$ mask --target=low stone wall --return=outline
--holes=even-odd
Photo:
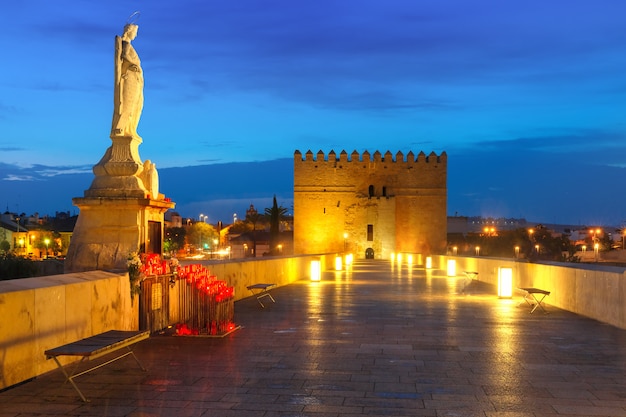
[[[55,362],[46,360],[43,351],[112,329],[129,330],[137,328],[138,313],[136,303],[131,306],[129,281],[127,275],[101,271],[88,272],[0,281],[0,389],[22,382],[55,368]]]
[[[110,330],[138,330],[138,297],[131,303],[128,273],[116,273],[101,271],[92,271],[42,277],[0,281],[0,389],[14,385],[56,368],[54,362],[45,358],[43,351]],[[334,255],[311,255],[295,257],[273,258],[259,258],[247,261],[204,262],[213,275],[235,287],[235,300],[252,296],[245,286],[261,282],[275,283],[279,286],[310,277],[310,264],[312,259],[319,259],[323,271],[327,265],[334,265]],[[178,309],[177,285],[170,291],[170,322],[177,323]],[[60,358],[63,363],[69,362],[69,358]]]
[[[457,275],[462,275],[464,271],[478,271],[478,280],[498,286],[498,268],[503,267],[513,268],[513,288],[524,287],[535,287],[552,292],[545,298],[544,303],[570,311],[626,330],[626,268],[596,264],[568,263],[533,263],[503,259],[471,257],[433,256],[433,267],[446,270],[448,258],[456,260]]]
[[[0,390],[56,368],[53,362],[45,359],[43,351],[112,329],[133,330],[138,329],[138,299],[131,303],[128,275],[124,273],[94,271],[0,282]],[[513,287],[534,286],[551,292],[545,303],[580,314],[626,330],[626,284],[624,268],[579,264],[536,264],[503,259],[442,256],[433,256],[433,268],[446,270],[448,258],[456,260],[457,275],[462,275],[465,270],[477,271],[479,280],[497,286],[498,268],[509,267],[513,269]],[[236,300],[252,296],[246,286],[257,283],[275,283],[279,286],[310,277],[310,261],[320,259],[322,271],[334,267],[335,254],[278,258],[260,258],[249,260],[203,262],[212,274],[234,286]],[[170,290],[170,322],[177,322],[177,286]],[[425,257],[417,255],[415,264],[422,265]]]

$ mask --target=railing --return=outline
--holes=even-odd
[[[170,295],[170,280],[175,276],[172,274],[156,275],[146,277],[141,283],[141,292],[139,298],[139,329],[154,332],[162,330],[170,325],[169,313]]]

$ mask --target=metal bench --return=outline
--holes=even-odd
[[[109,364],[131,354],[142,370],[146,370],[141,364],[131,349],[131,346],[150,337],[150,331],[124,331],[112,330],[52,349],[46,350],[44,353],[47,359],[53,359],[66,378],[65,382],[69,381],[80,396],[84,402],[89,402],[73,380],[77,377]],[[124,352],[101,364],[92,367],[86,370],[76,373],[80,364],[87,361],[96,359],[120,350],[124,348]],[[59,360],[60,356],[76,356],[81,358],[69,373]]]
[[[531,315],[539,306],[546,314],[547,312],[543,306],[542,303],[546,296],[550,295],[550,291],[548,291],[532,287],[527,287],[518,289],[525,292],[523,299],[531,308]],[[540,298],[537,297],[540,296]]]
[[[261,298],[265,297],[269,297],[272,302],[275,303],[275,300],[269,292],[269,289],[277,285],[273,283],[259,283],[247,286],[247,289],[251,291],[258,301],[262,308],[265,308],[264,304],[261,302]]]
[[[467,287],[471,284],[473,280],[477,279],[477,277],[479,273],[476,271],[464,271],[465,278],[463,283],[463,287],[461,291],[462,292],[464,293]]]

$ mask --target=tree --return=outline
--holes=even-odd
[[[277,205],[276,197],[274,194],[273,201],[273,207],[265,209],[265,215],[269,222],[270,228],[269,242],[270,250],[270,255],[275,255],[279,253],[278,246],[280,242],[280,222],[281,220],[287,212],[286,208]]]
[[[185,246],[186,229],[182,227],[172,227],[165,230],[165,234],[164,251],[168,253],[176,252]]]
[[[3,240],[1,241],[0,242],[0,251],[5,252],[9,252],[11,247],[10,248],[10,244],[7,240]]]
[[[187,243],[192,246],[200,248],[200,250],[208,248],[210,246],[212,247],[214,239],[219,239],[219,235],[213,226],[207,223],[201,222],[197,222],[190,227],[187,232]]]

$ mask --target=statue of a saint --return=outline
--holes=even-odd
[[[138,25],[131,23],[125,25],[123,35],[115,37],[115,75],[114,98],[114,109],[111,134],[111,138],[121,136],[138,138],[137,129],[143,106],[143,86],[144,82],[140,59],[131,42],[137,36]]]

